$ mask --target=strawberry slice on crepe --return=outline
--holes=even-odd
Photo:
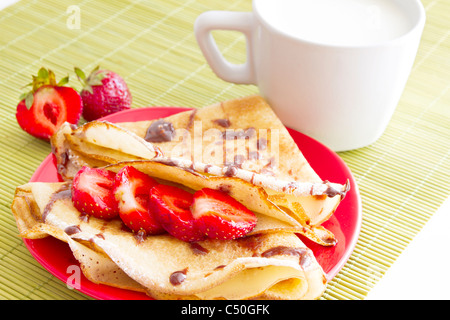
[[[126,166],[116,173],[113,193],[118,206],[119,215],[126,226],[135,232],[143,232],[146,234],[161,234],[164,230],[151,211],[148,210],[148,206],[149,192],[153,187],[158,185],[158,182],[146,174],[139,171],[131,166]]]
[[[115,173],[104,169],[85,167],[83,167],[73,179],[72,188],[72,202],[77,210],[86,215],[91,215],[97,218],[108,219],[114,218],[118,215],[118,211],[113,192]]]
[[[230,240],[240,238],[252,230],[256,226],[257,218],[254,213],[242,204],[230,196],[223,192],[215,189],[203,188],[195,193],[193,198],[192,211],[194,217],[200,230],[206,234],[208,238],[222,240]]]
[[[160,185],[151,189],[149,205],[150,211],[155,213],[157,218],[168,233],[180,240],[187,242],[194,242],[203,240],[206,238],[203,232],[199,229],[190,209],[193,199],[193,195],[190,193],[178,187],[166,185]]]

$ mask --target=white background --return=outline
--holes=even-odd
[[[409,245],[383,277],[368,294],[366,300],[428,300],[432,299],[441,300],[450,300],[450,278],[445,274],[449,271],[450,263],[450,248],[447,244],[450,234],[449,230],[450,224],[450,197],[433,216],[423,229]],[[18,0],[0,0],[0,10],[17,1]]]

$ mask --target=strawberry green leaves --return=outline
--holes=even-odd
[[[99,71],[100,67],[98,66],[92,70],[88,77],[86,77],[86,75],[83,70],[77,67],[74,67],[74,71],[77,76],[79,80],[83,86],[82,90],[85,90],[92,94],[93,94],[93,90],[92,87],[95,86],[100,86],[103,84],[102,81],[106,76],[107,71]]]
[[[41,87],[46,85],[51,86],[64,86],[69,83],[69,77],[68,75],[60,80],[59,82],[56,82],[56,78],[55,74],[52,70],[41,67],[36,75],[32,75],[32,82],[27,84],[23,87],[33,86],[32,87],[31,91],[26,92],[20,95],[19,99],[20,101],[25,100],[25,105],[29,110],[33,104],[34,100],[34,93]]]

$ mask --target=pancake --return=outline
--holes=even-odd
[[[165,118],[148,121],[113,123],[106,121],[92,121],[78,127],[65,123],[51,139],[52,150],[62,182],[49,183],[35,182],[17,187],[12,207],[21,238],[34,239],[52,236],[68,244],[86,277],[93,282],[146,293],[156,299],[318,299],[326,288],[325,274],[309,248],[301,241],[300,234],[323,246],[332,246],[336,244],[335,236],[321,225],[333,214],[349,188],[348,181],[337,183],[324,180],[315,173],[286,129],[265,101],[260,96],[250,96],[176,114]],[[233,240],[208,240],[192,243],[180,241],[167,233],[143,237],[128,230],[119,218],[103,220],[81,214],[72,204],[70,188],[73,177],[83,166],[100,167],[115,172],[126,166],[132,166],[163,184],[175,185],[190,192],[206,188],[216,189],[226,193],[255,213],[258,223],[246,236]]]
[[[72,203],[69,182],[53,183],[45,183],[33,182],[17,188],[12,206],[12,210],[18,225],[20,236],[30,239],[38,239],[49,235],[68,243],[87,278],[94,282],[131,290],[146,292],[151,297],[161,299],[315,299],[322,294],[326,286],[326,279],[323,271],[311,252],[293,232],[261,232],[234,240],[208,240],[195,243],[184,242],[166,234],[140,238],[124,228],[120,219],[108,221],[92,217],[88,219],[75,209]]]
[[[323,180],[315,173],[286,129],[265,101],[259,95],[232,100],[199,109],[184,112],[161,119],[115,124],[103,121],[92,121],[78,128],[65,124],[52,139],[52,145],[57,163],[58,171],[65,180],[70,180],[83,165],[94,167],[107,167],[111,170],[133,162],[149,175],[191,187],[194,191],[211,184],[217,188],[224,187],[245,205],[249,205],[245,200],[252,194],[258,194],[257,201],[251,203],[257,205],[265,201],[266,210],[261,210],[261,206],[252,209],[289,223],[298,228],[300,232],[312,240],[323,245],[331,245],[336,244],[333,235],[321,226],[334,212],[348,190],[349,186],[348,181],[344,184],[332,183]]]

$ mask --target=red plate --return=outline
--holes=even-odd
[[[338,155],[320,143],[307,136],[292,129],[287,129],[311,165],[321,178],[338,183],[345,183],[348,178],[352,187],[341,203],[335,213],[323,226],[335,234],[339,244],[333,247],[322,247],[306,239],[302,238],[306,245],[311,248],[329,280],[334,277],[347,261],[356,243],[360,230],[362,213],[360,197],[355,180],[348,167]],[[59,279],[69,284],[73,272],[72,265],[79,265],[67,244],[52,237],[48,237],[43,239],[33,240],[24,239],[25,244],[32,255],[42,266]],[[113,122],[130,122],[155,119],[164,117],[191,109],[174,107],[150,107],[148,108],[132,109],[116,113],[108,116],[103,119]],[[93,283],[81,275],[79,291],[87,295],[97,299],[150,299],[144,294]],[[57,182],[58,178],[51,154],[41,164],[30,179],[31,182]]]

